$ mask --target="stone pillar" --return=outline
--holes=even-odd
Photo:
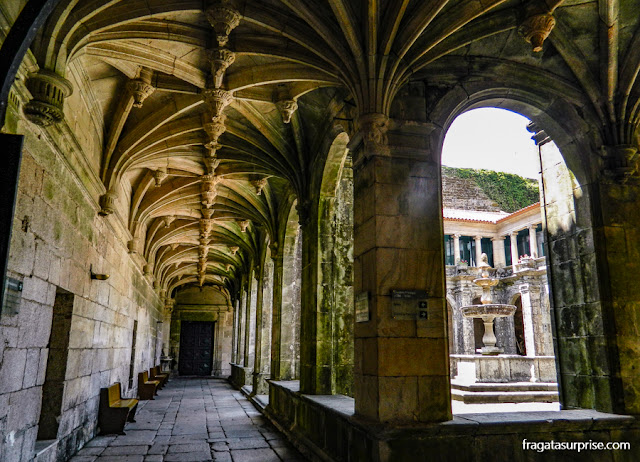
[[[244,320],[244,316],[246,312],[245,307],[247,302],[246,287],[243,289],[241,289],[241,297],[239,302],[238,311],[238,335],[237,342],[236,349],[237,347],[236,358],[236,364],[241,366],[244,362],[244,330],[246,327],[246,320]]]
[[[526,354],[528,357],[532,357],[536,356],[536,344],[534,335],[533,318],[533,313],[531,299],[529,289],[529,284],[521,284],[519,287],[519,291],[521,295],[522,311],[523,319],[524,335],[526,350]]]
[[[518,262],[519,258],[517,244],[517,232],[511,232],[510,235],[510,241],[512,265],[513,265],[515,269],[515,266]]]
[[[263,303],[264,281],[263,275],[264,269],[264,265],[259,265],[261,266],[256,268],[257,283],[256,304],[256,313],[255,342],[252,381],[252,389],[251,396],[255,396],[257,394],[264,394],[264,374],[261,373],[262,363],[262,345],[263,323]]]
[[[270,374],[272,380],[281,380],[281,376],[282,320],[281,312],[282,308],[283,276],[283,256],[282,252],[276,252],[272,249],[271,256],[274,265],[273,288],[272,311],[271,349],[271,359]]]
[[[243,366],[246,370],[250,370],[249,363],[250,350],[251,320],[252,286],[253,277],[251,271],[248,278],[246,296],[246,300],[244,320],[244,333],[243,356]]]
[[[454,245],[454,264],[457,265],[460,261],[460,236],[459,234],[455,234],[451,237],[453,237]]]
[[[446,304],[444,296],[444,259],[442,241],[443,231],[440,192],[440,166],[430,155],[428,128],[416,122],[399,127],[390,134],[394,143],[389,147],[387,143],[388,118],[381,114],[366,114],[359,117],[359,128],[364,143],[351,147],[354,154],[354,205],[355,217],[354,250],[354,294],[368,294],[370,321],[355,324],[355,354],[354,389],[356,414],[373,421],[397,424],[451,420],[449,369],[446,334]],[[391,292],[395,289],[426,291],[428,299],[427,319],[393,316]]]
[[[537,247],[536,230],[536,225],[533,225],[528,228],[529,232],[530,256],[534,258],[538,257]]]
[[[506,264],[504,243],[505,236],[502,236],[492,238],[493,251],[494,267],[499,268],[503,268]]]
[[[233,321],[231,351],[231,363],[236,365],[236,357],[237,351],[236,344],[238,337],[238,305],[239,301],[236,299],[234,302]]]
[[[474,237],[475,245],[475,266],[479,266],[480,264],[482,252],[481,243],[482,236],[476,236]]]

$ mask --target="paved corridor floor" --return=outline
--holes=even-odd
[[[226,381],[218,379],[173,378],[158,394],[153,401],[140,401],[135,423],[128,423],[125,428],[126,436],[99,436],[91,440],[72,458],[70,462],[202,462],[206,461],[249,462],[297,462],[306,460],[254,407],[240,392],[233,389]]]

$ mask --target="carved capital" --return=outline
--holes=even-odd
[[[606,179],[624,183],[638,172],[638,147],[631,145],[617,145],[613,146],[604,146],[602,149],[603,169],[603,173]]]
[[[379,113],[368,113],[360,115],[357,122],[359,131],[361,133],[364,147],[368,154],[389,154],[387,134],[389,126],[389,119],[386,115]]]
[[[24,106],[24,114],[27,119],[33,123],[42,126],[47,126],[61,122],[64,118],[63,106],[65,98],[72,94],[73,89],[71,83],[67,80],[54,72],[42,69],[36,73],[29,75],[26,81],[26,86],[34,98]]]
[[[127,82],[126,87],[128,91],[134,99],[133,106],[137,108],[141,108],[145,99],[149,96],[155,91],[155,87],[141,79],[132,79]]]
[[[217,48],[209,53],[211,61],[211,73],[213,77],[213,83],[215,88],[220,88],[222,85],[225,73],[228,68],[235,60],[235,53],[226,48]]]
[[[115,190],[111,189],[100,197],[100,204],[101,208],[98,213],[102,216],[106,216],[112,214],[115,210],[115,206],[118,196]]]
[[[551,14],[538,14],[529,17],[523,22],[519,28],[519,32],[527,42],[531,44],[534,52],[542,52],[544,40],[548,37],[556,23],[555,20]]]
[[[217,2],[208,8],[205,12],[207,19],[215,31],[218,45],[222,47],[227,44],[230,33],[234,28],[238,26],[242,17],[238,11],[228,2]]]
[[[297,102],[293,99],[282,100],[277,102],[276,105],[281,114],[284,123],[286,124],[290,123],[292,117],[295,112],[298,108]]]

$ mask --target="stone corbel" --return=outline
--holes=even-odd
[[[203,207],[202,209],[201,207],[201,213],[204,219],[211,219],[213,215],[214,211],[215,210],[211,208],[207,208]]]
[[[232,267],[234,266],[230,263],[227,263],[225,266],[226,272],[230,272]]]
[[[140,78],[132,79],[128,81],[126,86],[127,90],[131,95],[134,99],[133,107],[137,108],[141,108],[146,98],[150,96],[156,89],[151,84]]]
[[[631,145],[616,145],[614,146],[603,146],[601,155],[603,162],[603,174],[607,179],[623,183],[627,181],[638,172],[638,147]]]
[[[208,238],[212,230],[212,228],[214,224],[214,220],[212,219],[200,219],[199,224],[200,222],[200,232],[202,237]]]
[[[144,276],[148,276],[146,277],[152,276],[153,271],[152,267],[153,266],[149,264],[145,264],[143,268],[143,270]]]
[[[298,221],[299,225],[304,227],[308,223],[310,216],[310,204],[308,200],[300,201],[296,204],[296,209],[298,216]]]
[[[548,13],[537,14],[527,17],[521,25],[518,30],[525,40],[527,42],[531,44],[534,52],[538,52],[542,51],[544,41],[550,34],[556,23],[554,17]]]
[[[132,240],[128,241],[127,245],[128,251],[131,255],[132,254],[138,253],[139,242],[139,238],[135,237]]]
[[[56,73],[45,69],[41,69],[36,73],[29,75],[26,81],[26,86],[34,98],[24,106],[24,116],[31,122],[37,125],[46,126],[61,122],[64,118],[63,105],[64,107],[64,99],[72,94],[73,88],[70,82]]]
[[[163,182],[168,176],[166,167],[161,167],[153,172],[153,174],[155,182],[155,186],[157,187],[161,187]]]
[[[213,114],[213,119],[215,122],[215,118],[222,115],[222,113],[227,106],[233,101],[233,93],[230,91],[224,90],[220,88],[209,88],[204,90],[203,94],[205,102],[209,105]],[[224,122],[224,119],[221,121]]]
[[[100,204],[101,208],[99,212],[98,212],[100,216],[106,216],[112,214],[115,210],[116,203],[118,196],[115,190],[111,189],[100,197]]]
[[[229,250],[231,254],[232,255],[236,255],[240,248],[238,247],[240,246],[229,246]]]
[[[279,254],[279,246],[277,242],[274,242],[269,245],[270,252],[270,256],[273,260],[274,259],[278,258]]]
[[[229,36],[233,29],[238,26],[242,17],[238,11],[233,6],[229,1],[218,1],[205,10],[205,14],[210,24],[216,33],[216,39],[219,47],[224,47],[228,42]]]

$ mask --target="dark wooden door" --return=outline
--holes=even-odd
[[[181,330],[179,358],[179,375],[188,375],[207,376],[211,375],[213,346],[214,326],[214,322],[181,321]]]

